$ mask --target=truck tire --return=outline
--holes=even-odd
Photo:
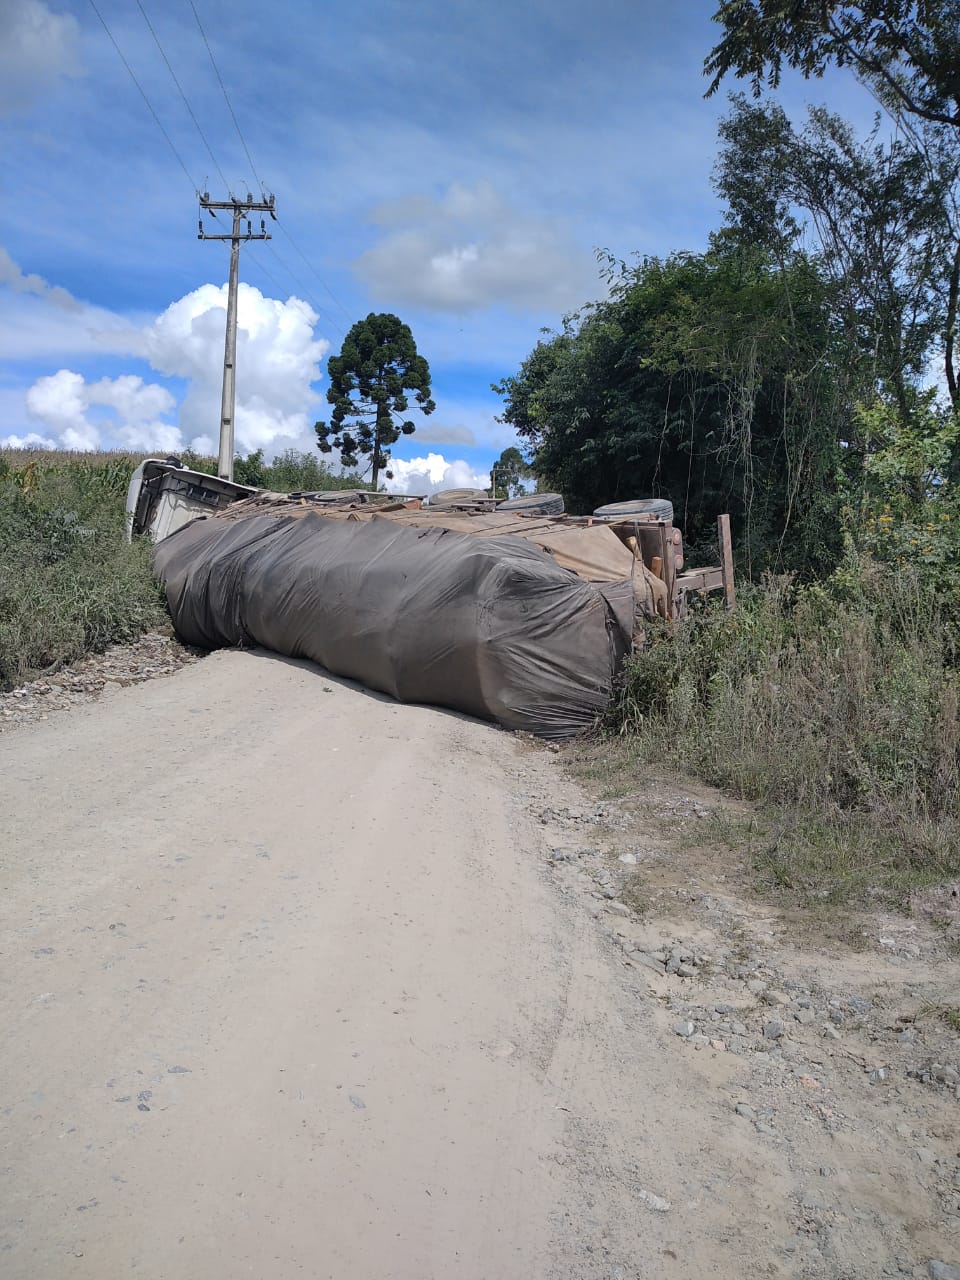
[[[609,520],[629,520],[630,516],[645,515],[651,516],[655,519],[672,523],[674,512],[672,502],[665,499],[653,498],[649,499],[636,499],[604,505],[594,510],[593,515],[596,519]]]
[[[466,505],[485,500],[489,497],[486,490],[471,488],[460,488],[437,492],[430,496],[428,504],[432,508]]]
[[[551,493],[544,494],[530,494],[502,501],[497,506],[496,511],[510,511],[524,514],[549,516],[564,514],[564,502],[561,494]]]

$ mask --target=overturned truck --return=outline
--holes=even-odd
[[[668,544],[657,524],[642,532],[636,519],[616,525],[485,509],[430,511],[417,500],[373,503],[356,495],[290,496],[261,493],[246,496],[158,541],[153,556],[178,636],[197,647],[257,646],[316,662],[329,671],[404,701],[441,705],[550,739],[568,738],[590,726],[607,705],[625,655],[630,652],[646,620],[675,613],[679,588],[653,571],[641,552],[645,537],[651,548]]]

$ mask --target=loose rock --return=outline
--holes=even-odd
[[[930,1260],[928,1263],[928,1273],[931,1280],[960,1280],[960,1266],[952,1264],[939,1260]]]
[[[670,1202],[654,1193],[650,1191],[640,1188],[637,1193],[639,1199],[649,1207],[657,1212],[664,1213],[669,1212],[672,1206]],[[951,1280],[948,1276],[947,1280]]]

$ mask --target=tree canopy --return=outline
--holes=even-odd
[[[525,492],[524,481],[531,478],[533,474],[532,470],[525,460],[519,448],[510,446],[503,450],[491,469],[492,486],[494,496],[504,498],[519,496]]]
[[[956,325],[956,274],[960,266],[960,229],[951,217],[957,165],[919,150],[911,137],[881,138],[880,120],[863,143],[840,117],[821,108],[810,108],[805,127],[796,130],[780,106],[768,100],[754,104],[737,95],[720,127],[721,149],[716,171],[716,188],[726,200],[730,222],[744,241],[763,245],[780,263],[803,246],[815,253],[820,268],[834,285],[834,304],[848,337],[852,357],[869,366],[865,373],[895,398],[903,415],[909,415],[909,386],[921,374],[934,346],[942,338],[945,375],[952,399],[958,404],[953,338]]]
[[[537,474],[564,493],[572,510],[587,511],[614,500],[659,495],[671,498],[690,544],[710,541],[718,512],[732,512],[751,561],[793,563],[829,538],[835,518],[840,426],[849,397],[841,340],[831,312],[829,284],[806,257],[797,254],[783,270],[763,252],[719,234],[707,254],[677,254],[665,260],[643,259],[638,265],[612,264],[611,297],[567,321],[562,331],[539,343],[518,372],[495,387],[505,398],[504,417],[525,440]]]
[[[318,421],[315,426],[320,452],[329,453],[338,448],[344,467],[357,468],[362,456],[370,461],[372,487],[376,489],[381,471],[389,478],[390,447],[404,434],[413,434],[416,425],[410,420],[397,421],[396,416],[409,410],[408,391],[412,391],[419,410],[425,415],[434,412],[429,365],[418,352],[411,329],[390,313],[372,313],[352,326],[344,341],[339,355],[328,359],[330,385],[325,396],[334,409],[329,422]]]
[[[705,60],[705,73],[712,77],[707,94],[715,93],[726,74],[749,79],[757,96],[765,86],[777,88],[785,65],[807,76],[821,76],[829,64],[851,67],[895,112],[899,109],[925,121],[960,131],[960,0],[803,0],[722,0],[713,19],[723,27],[724,35]]]

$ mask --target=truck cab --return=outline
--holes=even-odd
[[[197,517],[209,514],[256,493],[257,489],[184,467],[179,458],[146,458],[135,470],[129,483],[126,505],[126,537],[129,542],[135,537],[145,536],[155,543],[160,541]]]

